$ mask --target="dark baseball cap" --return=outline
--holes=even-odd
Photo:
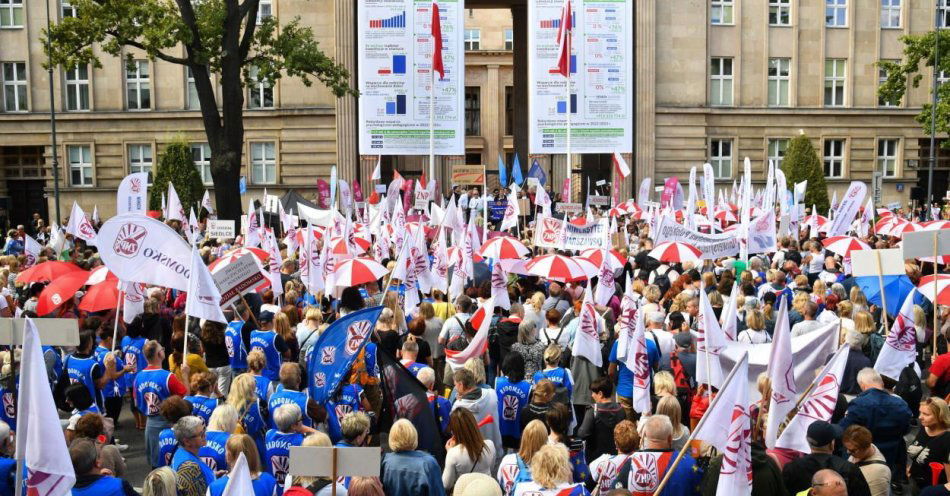
[[[258,317],[258,322],[263,323],[268,323],[273,321],[274,317],[274,313],[270,311],[264,310],[266,311],[261,311]]]
[[[839,426],[820,420],[812,423],[807,430],[807,440],[810,445],[816,447],[826,446],[830,444],[841,436],[842,432]]]
[[[674,334],[673,338],[677,346],[681,348],[689,348],[693,343],[693,338],[690,331],[681,332]]]

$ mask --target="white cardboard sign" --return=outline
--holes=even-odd
[[[851,252],[851,258],[853,274],[856,277],[867,276],[890,275],[899,275],[905,273],[904,266],[904,258],[900,249],[883,249],[881,250],[859,250]],[[880,258],[880,265],[878,265],[878,255]]]
[[[347,447],[343,448],[292,446],[290,450],[289,473],[295,475],[314,477],[326,477],[379,476],[381,464],[381,447]],[[334,474],[333,454],[336,450],[336,470]]]
[[[934,257],[934,238],[936,235],[937,241],[937,256],[950,255],[950,229],[941,229],[943,230],[913,232],[904,234],[901,245],[903,253],[903,258],[908,259],[923,257]]]
[[[234,220],[215,220],[209,219],[207,222],[207,234],[209,238],[222,238],[233,239],[235,236],[235,224]]]
[[[264,280],[264,275],[253,254],[246,254],[213,274],[213,278],[221,293],[221,307],[227,306],[233,303],[242,295],[252,290]]]

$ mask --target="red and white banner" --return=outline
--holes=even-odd
[[[914,300],[918,291],[914,289],[906,296],[899,313],[893,323],[890,331],[874,365],[874,369],[882,375],[897,380],[900,376],[901,371],[916,360],[917,353],[916,346],[917,342],[915,324],[913,314]]]
[[[82,239],[89,245],[96,246],[97,234],[92,224],[90,223],[81,207],[74,201],[66,229],[66,234],[70,234],[77,238]]]
[[[24,241],[24,248],[25,262],[23,268],[28,268],[33,266],[39,258],[43,249],[42,245],[30,236],[25,234]]]
[[[189,245],[170,227],[160,221],[137,214],[124,214],[112,218],[105,222],[100,230],[98,251],[104,263],[120,280],[162,286],[187,291],[191,262],[191,251]]]
[[[192,246],[191,276],[189,280],[185,310],[186,315],[196,318],[209,320],[227,325],[228,322],[220,308],[221,294],[210,272],[194,246]]]
[[[624,365],[633,372],[633,379],[632,408],[638,413],[642,414],[651,411],[651,373],[645,337],[644,320],[644,312],[638,311],[635,318],[635,323],[630,341],[630,348]]]
[[[699,319],[696,331],[698,336],[696,349],[697,353],[697,383],[706,384],[719,388],[722,383],[722,370],[719,358],[720,352],[726,345],[726,340],[719,323],[714,313],[705,290],[705,285],[700,290],[699,314],[697,318]]]
[[[723,455],[722,463],[716,493],[732,495],[750,495],[752,488],[751,437],[751,423],[748,381],[748,355],[744,355],[736,365],[710,405],[695,433],[694,438],[708,443],[716,447]],[[697,362],[697,370],[701,366]]]
[[[148,172],[131,173],[125,177],[120,184],[117,191],[117,214],[134,213],[140,213],[144,214],[148,207],[147,191],[148,181]]]
[[[830,421],[836,406],[841,383],[849,352],[849,346],[846,344],[841,346],[816,379],[807,398],[801,403],[796,414],[788,424],[776,442],[776,447],[790,449],[805,453],[810,453],[810,447],[807,441],[807,429],[815,420]]]
[[[472,327],[476,329],[476,334],[465,349],[459,351],[445,350],[447,363],[451,366],[453,371],[463,367],[466,361],[471,358],[479,357],[487,350],[488,342],[488,333],[492,319],[493,311],[495,305],[494,301],[490,298],[474,312],[470,320]]]
[[[867,185],[863,182],[857,181],[853,181],[834,212],[834,216],[827,234],[829,237],[834,236],[843,235],[847,232],[855,218],[857,213],[863,202],[867,192]]]
[[[602,366],[602,360],[601,345],[599,335],[599,328],[598,315],[591,296],[591,290],[589,289],[584,292],[584,299],[580,310],[579,321],[577,330],[572,348],[572,353],[574,357],[582,356],[588,360],[597,367]]]
[[[765,435],[765,444],[770,448],[774,448],[778,435],[779,425],[783,423],[789,413],[794,407],[798,396],[794,368],[794,356],[793,356],[786,298],[781,298],[780,307],[775,320],[775,326],[772,345],[767,372],[772,384],[768,420]]]
[[[765,213],[754,219],[749,227],[748,236],[748,253],[752,254],[759,253],[772,253],[777,250],[776,227],[774,208],[768,208]]]

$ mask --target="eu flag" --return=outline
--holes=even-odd
[[[242,196],[246,193],[246,180],[244,176],[240,176],[239,187],[239,191]]]
[[[342,379],[349,371],[356,357],[367,341],[373,330],[383,307],[377,306],[357,311],[334,321],[319,337],[317,341],[311,348],[307,358],[308,386],[309,396],[320,405],[324,405],[337,389]]]

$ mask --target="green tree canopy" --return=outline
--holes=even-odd
[[[190,208],[194,209],[197,216],[200,211],[199,207],[204,191],[204,187],[199,173],[192,160],[190,147],[183,137],[178,137],[168,144],[158,163],[149,192],[149,210],[160,210],[162,196],[168,189],[168,184],[172,182],[187,217]]]
[[[806,135],[802,134],[791,140],[789,144],[781,167],[786,176],[787,186],[792,187],[797,183],[808,180],[803,202],[807,208],[815,205],[820,212],[826,212],[830,204],[822,163],[811,141]]]
[[[280,26],[273,16],[258,21],[259,0],[69,0],[77,8],[78,16],[65,18],[44,34],[50,45],[49,63],[55,66],[70,67],[90,64],[101,67],[97,49],[118,58],[126,47],[142,50],[148,57],[188,67],[194,79],[203,124],[211,152],[211,171],[216,192],[216,206],[220,218],[237,220],[242,212],[239,184],[244,135],[243,116],[245,85],[253,80],[274,82],[286,76],[299,78],[309,87],[315,78],[339,96],[355,92],[348,87],[349,73],[320,50],[311,28],[301,25],[298,17]],[[217,75],[221,86],[220,103],[215,93],[211,74]]]
[[[903,59],[897,62],[891,61],[879,61],[877,65],[887,73],[887,79],[878,89],[878,96],[887,101],[898,102],[905,97],[910,87],[918,88],[926,76],[926,84],[930,85],[932,74],[929,70],[922,72],[925,68],[933,68],[935,64],[935,52],[938,32],[932,31],[924,34],[914,35],[905,35],[900,38],[904,45]],[[938,89],[938,102],[936,110],[936,131],[937,135],[950,133],[950,85],[941,85]],[[936,67],[941,71],[950,71],[950,34],[941,29],[939,37],[939,60]],[[931,103],[925,103],[920,113],[916,116],[916,120],[921,123],[925,133],[930,136],[931,128]],[[943,146],[949,146],[946,141]]]

